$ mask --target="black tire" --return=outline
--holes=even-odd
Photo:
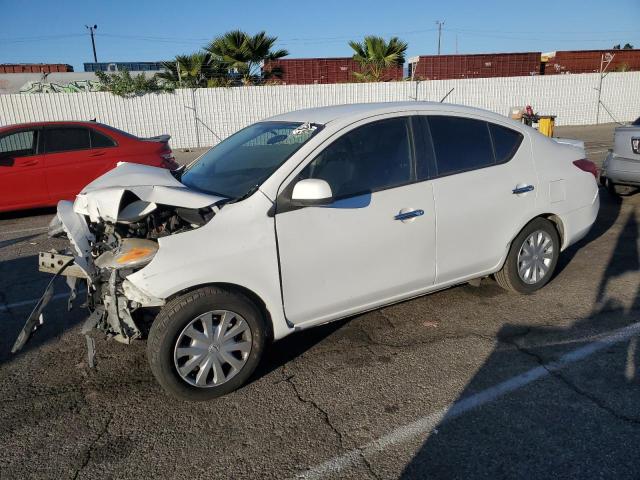
[[[204,287],[197,290],[189,292],[168,302],[162,309],[150,329],[147,348],[147,356],[152,371],[156,379],[166,392],[178,399],[192,401],[206,401],[230,393],[244,384],[257,367],[264,351],[266,330],[263,316],[258,308],[247,298],[240,294],[214,287]],[[245,364],[235,376],[218,386],[197,387],[188,383],[179,375],[174,362],[174,349],[180,334],[187,325],[198,316],[213,310],[228,310],[241,315],[248,324],[251,331],[251,348]]]
[[[619,197],[620,195],[617,189],[617,187],[615,183],[613,183],[608,177],[606,178],[605,179],[605,185],[609,194],[615,197]]]
[[[598,178],[599,183],[601,186],[606,187],[607,185],[607,177],[601,172]]]
[[[556,267],[560,251],[560,238],[555,226],[552,222],[546,219],[540,217],[533,220],[525,226],[512,242],[507,258],[501,270],[494,275],[495,279],[500,286],[507,290],[522,294],[531,294],[543,287],[552,277]],[[546,232],[553,243],[553,255],[547,272],[540,280],[535,283],[527,283],[521,279],[518,270],[518,254],[525,241],[530,235],[539,230]]]

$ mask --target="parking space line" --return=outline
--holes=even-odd
[[[12,309],[12,308],[16,308],[36,303],[40,298],[34,299],[26,300],[5,305],[0,305],[0,313],[6,312]],[[52,296],[51,301],[66,297],[70,297],[68,292],[64,293],[57,294]]]
[[[23,233],[41,231],[43,232],[48,230],[48,226],[44,226],[46,227],[41,227],[24,229],[9,231],[0,231],[0,235],[10,235],[12,234]]]
[[[443,423],[454,419],[510,393],[526,386],[539,379],[549,376],[554,372],[590,356],[617,343],[627,340],[640,333],[640,322],[625,327],[582,347],[564,354],[557,360],[532,369],[487,389],[465,398],[455,403],[451,407],[443,409],[421,418],[410,424],[402,426],[379,438],[361,447],[353,449],[344,454],[335,457],[300,474],[295,478],[304,479],[318,479],[330,474],[338,473],[348,467],[354,466],[363,462],[363,458],[383,451],[389,448],[429,433],[437,426]]]

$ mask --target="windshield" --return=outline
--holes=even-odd
[[[261,184],[312,136],[318,129],[318,125],[296,122],[259,122],[243,129],[224,140],[207,152],[188,168],[181,177],[182,183],[189,187],[209,193],[230,198],[240,198]]]
[[[633,123],[632,121],[632,125],[636,126],[640,126],[640,117],[638,117]]]

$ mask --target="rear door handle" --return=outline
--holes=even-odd
[[[519,185],[515,187],[512,191],[513,194],[521,194],[529,192],[534,190],[535,186],[528,184],[530,185]]]
[[[97,152],[93,152],[88,155],[91,157],[105,156],[105,152],[103,151],[99,151]]]
[[[23,162],[19,165],[24,167],[33,166],[37,165],[39,163],[38,160],[30,160]]]
[[[401,211],[393,218],[396,220],[401,220],[399,221],[407,220],[424,215],[424,211],[421,209],[416,209],[418,210]]]

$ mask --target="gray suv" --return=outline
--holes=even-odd
[[[601,177],[602,184],[608,187],[611,192],[616,193],[616,186],[620,185],[640,187],[640,117],[629,125],[617,127],[614,132],[614,149],[610,150],[604,162]]]

